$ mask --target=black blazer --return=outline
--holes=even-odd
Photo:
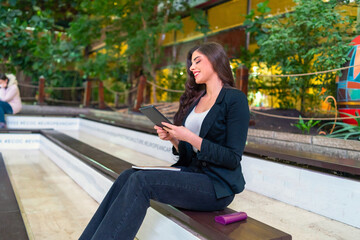
[[[229,196],[244,191],[245,183],[240,163],[246,142],[249,122],[249,110],[247,98],[244,93],[237,89],[229,87],[223,87],[218,96],[215,103],[206,116],[202,124],[199,136],[203,139],[201,149],[195,156],[192,147],[189,143],[182,141],[179,142],[178,151],[174,153],[179,155],[179,161],[173,166],[181,166],[188,167],[195,162],[197,167],[203,172],[209,176],[214,186],[218,198]],[[186,118],[198,103],[199,99],[190,108],[183,122],[184,125]]]

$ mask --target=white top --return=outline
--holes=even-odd
[[[199,136],[201,128],[202,123],[203,121],[210,109],[204,112],[198,113],[195,112],[195,108],[197,107],[194,107],[193,109],[186,119],[185,123],[185,127],[187,128],[194,133]],[[196,152],[199,150],[194,147],[193,146],[193,150]]]
[[[15,77],[11,77],[12,75],[8,74],[10,75],[7,75],[9,79],[8,87],[6,88],[1,88],[0,86],[0,101],[4,101],[9,103],[12,108],[14,114],[18,113],[21,109],[22,107],[20,95],[19,91]]]

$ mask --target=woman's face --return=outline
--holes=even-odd
[[[218,75],[217,74],[214,70],[211,63],[205,55],[198,51],[194,51],[191,58],[192,64],[190,67],[190,70],[193,74],[195,78],[196,83],[199,84],[203,84],[205,83],[213,77]]]
[[[0,79],[0,86],[2,87],[6,87],[7,81],[2,79]]]

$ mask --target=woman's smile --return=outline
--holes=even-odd
[[[196,79],[197,75],[201,72],[199,71],[193,71],[193,74]]]

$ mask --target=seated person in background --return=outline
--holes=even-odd
[[[22,106],[21,101],[19,90],[17,84],[17,82],[14,75],[10,74],[12,75],[6,76],[5,74],[1,73],[0,74],[0,128],[6,128],[5,115],[6,114],[14,114],[18,113],[21,109]]]

